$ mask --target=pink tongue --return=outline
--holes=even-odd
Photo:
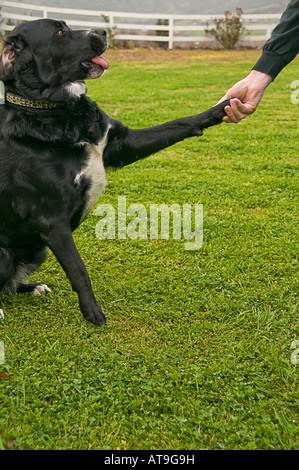
[[[109,65],[108,61],[102,57],[98,56],[97,56],[90,60],[92,61],[92,62],[101,66],[105,69],[108,69]]]

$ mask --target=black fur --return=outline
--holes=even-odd
[[[38,100],[64,105],[56,109],[37,109],[8,103],[0,105],[1,122],[0,127],[0,293],[9,290],[16,292],[32,292],[37,284],[26,286],[21,282],[40,266],[45,259],[46,246],[53,251],[78,295],[80,307],[85,319],[98,325],[105,322],[105,317],[95,299],[87,271],[73,241],[72,233],[87,215],[87,205],[90,200],[91,190],[97,183],[87,171],[93,150],[102,142],[103,152],[97,163],[100,167],[102,158],[105,167],[123,167],[186,138],[201,135],[203,129],[221,122],[227,102],[222,103],[198,115],[179,119],[152,128],[134,130],[109,117],[93,102],[86,96],[85,79],[99,77],[106,67],[104,62],[96,63],[90,60],[106,51],[105,31],[71,31],[64,22],[49,20],[38,20],[18,26],[5,41],[0,62],[0,80],[4,81],[7,91],[30,100]]]

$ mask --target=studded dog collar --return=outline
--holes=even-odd
[[[35,100],[36,101],[29,100],[14,94],[7,92],[5,95],[6,101],[15,105],[17,105],[29,108],[42,109],[52,109],[64,107],[64,103],[55,103],[39,101]]]

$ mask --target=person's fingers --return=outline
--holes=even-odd
[[[243,118],[250,114],[251,114],[255,111],[256,107],[252,103],[248,102],[243,103],[243,102],[238,99],[233,99],[230,104],[235,111],[236,115],[237,115]]]
[[[236,117],[234,112],[231,106],[226,106],[224,109],[226,113],[230,120],[229,122],[237,123],[242,119],[239,119]]]
[[[231,123],[229,122],[237,123],[248,116],[248,115],[253,113],[255,110],[254,106],[250,104],[243,103],[238,99],[232,99],[230,103],[230,106],[225,107],[225,111],[227,115],[228,119],[227,120],[225,116],[223,119],[224,122]]]
[[[224,121],[222,122],[228,123],[232,123],[231,119],[226,115],[227,116],[224,116],[222,120]]]
[[[242,103],[238,100],[235,99],[230,101],[230,106],[232,110],[234,117],[238,122],[246,117],[250,112],[250,110],[247,105]]]
[[[230,102],[230,106],[226,106],[224,109],[227,115],[223,117],[223,121],[227,123],[233,123],[231,122],[238,123],[244,117],[239,114],[239,111],[233,103],[236,102],[237,106],[243,103],[238,99],[234,99],[229,90],[219,101],[217,104],[219,104],[223,101],[228,99],[232,100]]]

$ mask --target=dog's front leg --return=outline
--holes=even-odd
[[[81,258],[75,245],[71,231],[66,230],[59,227],[59,229],[51,230],[44,238],[47,244],[53,252],[64,270],[71,284],[73,290],[77,293],[79,301],[80,308],[83,315],[86,320],[98,325],[104,324],[106,320],[104,315],[97,303],[93,293],[91,284],[87,270]]]
[[[109,131],[108,140],[103,157],[105,167],[121,167],[135,162],[187,138],[203,135],[203,129],[222,123],[222,119],[226,114],[224,110],[225,106],[229,105],[229,99],[199,114],[192,116],[181,118],[153,127],[142,129],[131,129],[126,127],[117,121],[111,121],[111,125]]]

